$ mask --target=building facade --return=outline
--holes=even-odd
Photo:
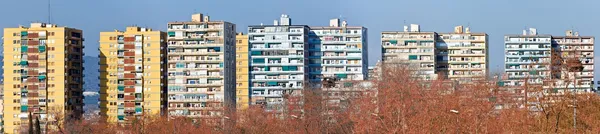
[[[195,118],[211,118],[222,115],[225,108],[235,108],[236,78],[236,47],[236,39],[235,24],[224,21],[211,21],[209,17],[201,14],[192,14],[192,21],[182,22],[168,22],[168,104],[169,116],[179,116]]]
[[[99,58],[100,74],[100,105],[101,115],[106,116],[108,122],[128,123],[136,117],[144,115],[164,115],[166,101],[164,93],[166,92],[166,64],[166,33],[147,28],[135,27],[127,27],[125,31],[100,32],[100,44],[99,48],[100,52]]]
[[[279,22],[276,19],[274,25],[261,25],[249,26],[248,33],[250,52],[250,86],[252,103],[266,106],[266,110],[273,110],[280,109],[284,101],[284,96],[291,94],[299,94],[305,86],[308,79],[308,61],[307,63],[308,52],[307,48],[310,29],[307,25],[291,25],[291,19],[286,15],[282,15]]]
[[[526,85],[538,86],[542,86],[546,80],[550,79],[551,69],[551,40],[551,35],[543,35],[537,34],[537,30],[532,28],[528,31],[523,30],[523,34],[509,35],[505,35],[505,73],[507,76],[507,80],[503,81],[505,86],[522,86]]]
[[[487,71],[489,67],[488,45],[488,37],[486,33],[471,33],[469,27],[463,30],[463,26],[457,26],[453,33],[438,33],[436,43],[436,71],[440,73],[442,78],[456,81],[464,83],[480,80],[485,80],[488,75]]]
[[[435,32],[424,32],[420,31],[420,26],[412,23],[410,30],[406,25],[403,32],[382,32],[382,62],[387,65],[394,64],[398,64],[407,65],[411,68],[415,70],[416,77],[426,80],[433,80],[437,79],[436,64],[435,42],[438,36]]]
[[[309,44],[309,63],[310,81],[319,87],[319,86],[323,77],[335,77],[342,81],[353,80],[357,81],[366,80],[368,72],[368,43],[367,28],[359,26],[348,26],[347,22],[345,21],[340,22],[338,18],[330,20],[330,25],[326,27],[310,27],[311,30]]]
[[[52,124],[56,123],[55,117],[60,116],[70,118],[79,118],[83,113],[83,73],[83,35],[82,30],[43,23],[31,23],[31,27],[4,28],[4,35],[4,78],[4,82],[10,84],[4,84],[4,114],[3,118],[4,122],[4,128],[6,133],[20,133],[19,129],[28,125],[28,115],[40,117],[41,125]],[[55,125],[47,125],[49,129],[56,129]]]
[[[554,66],[553,69],[561,69],[559,70],[553,70],[552,74],[552,78],[557,80],[553,88],[562,89],[577,89],[582,92],[589,92],[593,89],[594,73],[594,37],[590,36],[579,36],[578,32],[573,33],[573,30],[566,31],[566,36],[552,36],[552,48],[554,49],[553,54],[552,61],[558,61],[559,64],[551,64]],[[567,69],[574,66],[580,66],[583,68],[577,69]]]
[[[249,66],[250,64],[248,58],[249,60],[249,48],[250,48],[248,44],[248,35],[244,35],[243,33],[238,33],[236,36],[236,83],[237,81],[236,90],[236,108],[239,110],[245,109],[249,107],[250,102],[249,79]]]
[[[386,66],[396,64],[407,65],[416,75],[416,77],[425,80],[445,79],[452,80],[464,83],[469,83],[475,80],[485,80],[488,70],[488,64],[489,58],[487,54],[488,43],[488,36],[484,33],[471,33],[469,28],[464,29],[460,26],[455,27],[454,32],[447,33],[427,32],[422,32],[419,25],[411,24],[410,29],[406,25],[403,32],[394,31],[390,32],[382,32],[382,61]]]

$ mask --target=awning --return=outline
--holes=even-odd
[[[118,90],[120,91],[124,91],[124,88],[126,87],[122,86],[118,86]]]
[[[139,107],[136,107],[135,109],[136,113],[142,113],[143,108]]]
[[[399,42],[396,40],[390,40],[389,42],[392,44],[397,44]]]
[[[28,62],[26,61],[20,61],[20,65],[28,65]]]
[[[21,34],[21,36],[27,36],[28,34],[28,32],[26,31],[22,31]]]
[[[46,79],[46,76],[44,75],[40,75],[39,78],[41,80]]]
[[[28,50],[28,46],[21,46],[21,52],[27,52]]]

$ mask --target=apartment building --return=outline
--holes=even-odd
[[[53,117],[62,116],[60,117],[79,118],[83,113],[83,73],[83,35],[82,30],[45,23],[31,23],[30,27],[21,26],[14,28],[4,28],[4,83],[4,114],[3,118],[4,122],[4,132],[9,133],[21,133],[19,129],[28,125],[29,112],[35,117],[39,117],[44,130],[49,129],[56,129],[56,125],[46,125],[60,123]]]
[[[360,26],[348,26],[347,22],[337,18],[335,19],[331,19],[329,26],[323,27],[310,27],[311,31],[309,34],[310,37],[308,51],[309,49],[309,64],[310,80],[315,83],[318,88],[323,77],[335,77],[342,81],[355,81],[366,80],[368,72],[368,53],[367,28]]]
[[[504,82],[504,86],[522,86],[526,84],[529,85],[537,85],[541,86],[544,82],[546,80],[550,79],[551,70],[552,36],[550,35],[544,35],[538,34],[536,29],[531,28],[530,31],[524,30],[522,34],[505,35],[505,73],[508,78]]]
[[[249,36],[242,33],[238,33],[236,36],[236,83],[237,81],[236,90],[236,104],[237,104],[236,108],[239,110],[248,108],[248,107],[250,103],[249,78],[249,52],[248,37]]]
[[[398,64],[408,65],[412,70],[413,68],[418,78],[426,80],[433,80],[437,79],[436,64],[435,42],[437,39],[437,33],[433,32],[426,32],[420,31],[420,26],[415,24],[411,24],[410,30],[407,25],[404,27],[404,31],[400,32],[396,31],[386,31],[382,32],[382,63],[389,65]]]
[[[125,31],[121,31],[117,30],[109,32],[100,32],[99,59],[100,73],[99,77],[100,81],[100,110],[101,115],[105,116],[108,122],[129,124],[131,120],[143,115],[164,115],[166,101],[164,93],[166,92],[166,61],[166,33],[148,28],[134,27],[127,27]]]
[[[464,28],[460,26],[455,27],[454,32],[445,33],[431,32],[424,32],[420,30],[420,26],[416,24],[411,24],[409,30],[409,26],[404,26],[404,31],[400,32],[396,31],[386,32],[382,32],[382,63],[389,65],[400,64],[407,65],[415,73],[417,77],[426,80],[444,79],[457,81],[461,83],[468,83],[477,80],[483,80],[487,74],[489,58],[487,54],[488,50],[488,35],[485,33],[471,33],[470,28]]]
[[[478,80],[485,80],[488,74],[487,70],[489,69],[488,46],[488,35],[485,33],[471,33],[470,28],[463,29],[463,26],[456,26],[453,33],[438,33],[436,43],[436,71],[441,73],[444,79],[454,80],[463,83],[467,83]]]
[[[593,89],[594,67],[594,36],[580,36],[578,32],[573,33],[573,30],[567,30],[565,36],[552,36],[552,46],[554,50],[552,60],[555,61],[553,65],[552,78],[557,80],[553,88],[560,89],[577,89],[582,92],[589,92]]]
[[[284,100],[284,96],[299,94],[305,86],[305,82],[308,81],[308,64],[307,60],[308,55],[307,50],[310,28],[305,25],[292,25],[291,20],[288,15],[283,14],[279,21],[275,20],[273,25],[254,25],[248,27],[248,33],[250,52],[250,86],[252,103],[266,106],[266,110],[274,110],[281,109]]]
[[[168,112],[169,116],[178,116],[188,117],[196,119],[202,118],[207,119],[223,115],[226,108],[235,108],[236,92],[236,37],[235,24],[224,21],[212,21],[209,16],[205,16],[202,14],[192,14],[191,21],[179,22],[168,22],[168,78]]]

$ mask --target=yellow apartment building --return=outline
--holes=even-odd
[[[99,57],[100,73],[100,103],[101,115],[106,116],[109,122],[113,122],[126,123],[132,120],[137,116],[146,115],[163,115],[165,111],[164,106],[166,102],[166,66],[165,62],[166,54],[166,33],[147,28],[135,27],[129,27],[124,31],[100,32],[100,53]]]
[[[249,56],[248,35],[244,35],[243,33],[238,33],[236,37],[237,42],[236,43],[236,83],[237,81],[236,90],[236,99],[237,109],[240,110],[248,108],[249,102],[249,80],[249,64],[248,60]]]
[[[65,27],[60,27],[54,24],[38,23],[31,23],[30,27],[20,26],[16,28],[4,28],[4,80],[6,84],[4,84],[4,117],[3,115],[5,133],[21,133],[20,128],[27,128],[29,115],[30,112],[33,117],[40,117],[41,125],[61,123],[54,117],[68,117],[79,118],[83,113],[83,92],[82,88],[83,82],[83,42],[84,40],[82,30]],[[50,125],[41,128],[46,129],[56,129],[55,125]]]

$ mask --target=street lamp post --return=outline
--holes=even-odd
[[[452,109],[451,111],[450,109],[450,112],[455,114],[456,116],[456,124],[457,134],[460,134],[460,128],[459,124],[460,126],[459,119],[459,111],[457,110]]]

